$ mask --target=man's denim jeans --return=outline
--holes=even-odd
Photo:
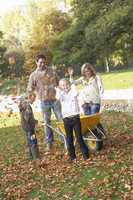
[[[61,105],[59,101],[57,100],[47,100],[45,101],[41,101],[41,108],[44,120],[45,123],[49,125],[51,124],[51,117],[52,111],[53,111],[55,115],[57,120],[60,121],[62,120],[61,107]],[[53,132],[49,127],[45,126],[44,131],[45,136],[45,140],[46,144],[52,144],[54,139],[53,134]]]

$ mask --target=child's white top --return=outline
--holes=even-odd
[[[63,118],[68,117],[74,116],[78,114],[79,114],[79,110],[78,97],[78,93],[76,89],[77,88],[72,87],[68,93],[65,92],[60,90],[61,91],[58,91],[57,99],[58,98],[60,100],[61,104]]]

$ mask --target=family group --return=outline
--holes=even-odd
[[[85,160],[89,158],[89,150],[84,141],[82,136],[81,129],[80,115],[81,111],[84,115],[89,115],[94,114],[100,111],[101,99],[101,95],[104,93],[102,81],[100,77],[96,72],[92,65],[88,63],[83,64],[81,68],[81,77],[77,79],[74,78],[74,73],[73,68],[69,67],[67,76],[60,79],[55,71],[51,68],[47,66],[46,61],[46,57],[42,54],[38,54],[35,60],[37,68],[30,75],[27,87],[27,97],[20,101],[19,106],[22,127],[26,134],[28,146],[29,155],[31,159],[39,158],[39,153],[35,128],[38,120],[35,120],[31,105],[35,101],[36,97],[40,100],[41,109],[44,123],[46,124],[44,130],[44,134],[46,147],[46,151],[50,152],[53,147],[54,137],[52,129],[47,125],[51,125],[51,115],[53,111],[57,120],[59,121],[63,121],[66,134],[66,138],[69,160],[73,162],[76,160],[76,155],[75,151],[73,131],[75,132],[76,139],[78,143],[84,159]]]

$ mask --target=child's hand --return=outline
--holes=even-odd
[[[87,104],[85,102],[83,105],[82,103],[82,108],[86,108]]]

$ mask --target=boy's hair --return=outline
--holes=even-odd
[[[34,92],[30,92],[25,95],[20,97],[18,104],[18,105],[20,112],[24,111],[27,107],[27,102],[28,98],[32,97],[32,96],[36,97],[36,94]]]
[[[66,78],[62,78],[61,80],[60,78],[59,85],[60,83],[61,82],[65,82],[69,84],[71,84],[69,80]]]
[[[42,54],[38,54],[35,59],[37,63],[39,59],[44,59],[46,62],[46,56]]]

